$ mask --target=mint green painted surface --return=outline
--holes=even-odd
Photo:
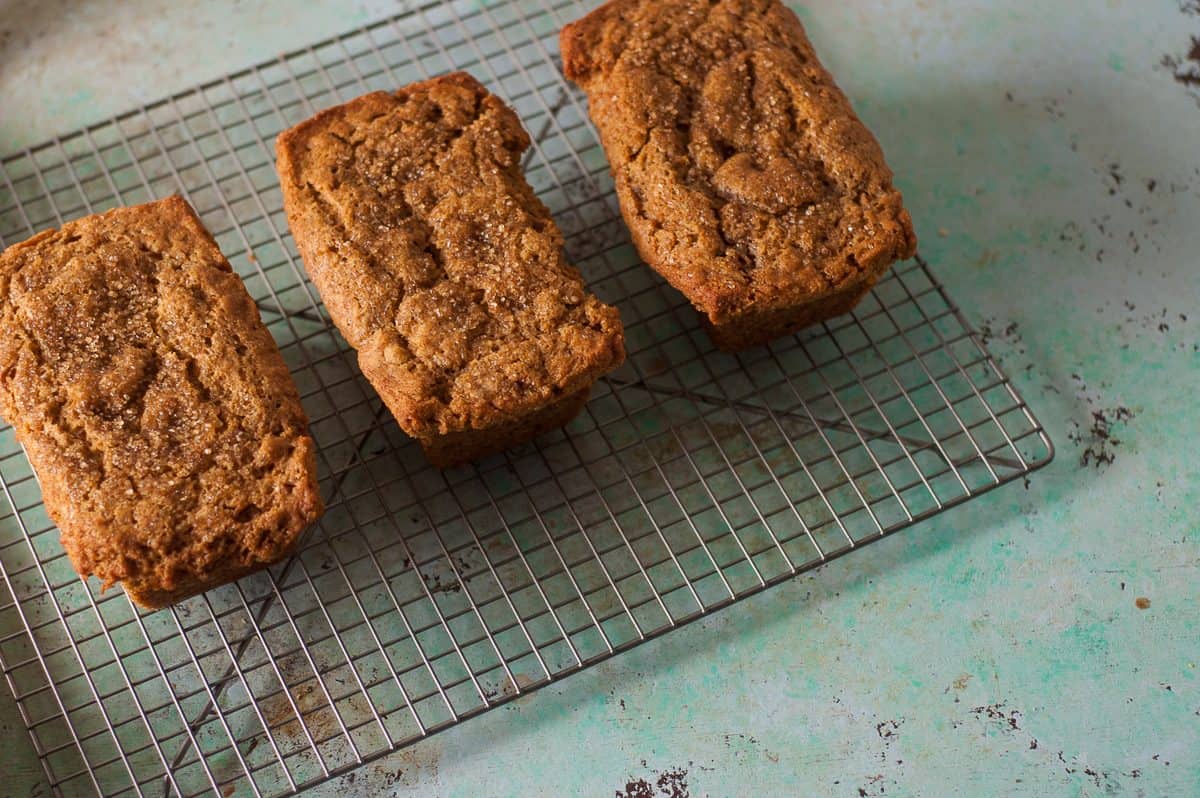
[[[1177,80],[1200,23],[1195,0],[856,1],[807,4],[800,10],[817,48],[883,143],[916,221],[925,256],[996,352],[1059,446],[1058,459],[1023,486],[1009,486],[341,779],[313,795],[612,795],[638,779],[653,785],[665,771],[689,796],[764,795],[1118,795],[1200,795],[1200,610],[1196,601],[1200,550],[1200,411],[1200,95]],[[0,151],[6,152],[395,10],[385,2],[168,3],[164,0],[0,1]],[[48,789],[9,696],[0,696],[0,794],[40,795]]]

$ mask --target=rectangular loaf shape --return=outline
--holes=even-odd
[[[915,234],[879,145],[819,61],[796,15],[777,0],[613,0],[561,31],[561,46],[565,75],[583,88],[613,172],[621,209],[641,257],[694,304],[718,347],[734,350],[754,346],[851,309],[893,262],[915,254]]]
[[[624,357],[623,333],[617,312],[588,293],[578,272],[565,261],[560,231],[521,173],[521,156],[531,142],[513,111],[466,73],[454,73],[388,93],[375,92],[327,110],[281,134],[277,141],[278,166],[289,225],[305,265],[336,325],[357,354],[360,367],[405,432],[419,441],[431,462],[442,467],[463,463],[519,443],[567,421],[582,408],[593,381],[620,365]]]
[[[96,575],[106,586],[119,581],[134,601],[147,608],[162,607],[280,560],[292,550],[300,533],[323,512],[316,479],[315,449],[294,383],[250,296],[186,201],[173,198],[87,217],[41,233],[0,253],[0,414],[12,424],[38,477],[48,515],[58,524],[64,548],[81,576]]]

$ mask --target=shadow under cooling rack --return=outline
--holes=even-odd
[[[920,259],[897,266],[850,316],[736,356],[713,351],[691,308],[639,261],[620,222],[604,157],[578,95],[563,82],[557,66],[557,31],[595,3],[461,1],[426,5],[0,160],[0,241],[7,245],[79,215],[181,192],[194,204],[250,290],[296,379],[317,441],[327,514],[290,561],[159,613],[139,613],[119,590],[103,593],[75,576],[43,507],[35,478],[9,427],[0,427],[0,482],[12,508],[0,511],[0,660],[53,787],[63,794],[285,794],[353,768],[1031,471],[1053,456],[1047,436]],[[325,106],[457,68],[469,69],[515,107],[534,137],[526,174],[563,229],[569,255],[601,298],[619,306],[627,331],[628,363],[596,387],[585,412],[564,429],[500,456],[444,473],[432,469],[384,411],[306,280],[283,217],[272,155],[274,135]]]

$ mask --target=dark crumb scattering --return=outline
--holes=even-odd
[[[997,722],[1008,730],[1015,731],[1020,729],[1018,721],[1021,713],[1017,710],[1004,711],[1005,704],[1002,702],[990,705],[975,707],[971,711],[974,715]]]
[[[896,735],[900,725],[899,721],[893,720],[887,720],[876,724],[876,730],[879,737],[885,739],[890,738]]]
[[[660,775],[656,782],[660,795],[664,798],[690,798],[687,779],[688,771],[677,768],[666,771]]]
[[[979,330],[981,343],[986,346],[994,340],[999,340],[1011,343],[1018,346],[1022,344],[1019,334],[1019,326],[1018,322],[1012,322],[1002,327],[998,327],[996,319],[987,319],[981,325]]]
[[[1090,427],[1085,429],[1077,422],[1073,422],[1074,428],[1068,435],[1069,440],[1084,449],[1080,457],[1080,467],[1087,467],[1093,465],[1097,467],[1112,465],[1115,460],[1115,449],[1123,442],[1112,433],[1117,425],[1125,424],[1136,416],[1130,408],[1124,406],[1096,409],[1092,398],[1086,395],[1086,386],[1081,376],[1077,373],[1072,373],[1071,378],[1085,394],[1085,398],[1091,409]]]
[[[1092,411],[1092,425],[1090,429],[1090,439],[1087,446],[1081,455],[1080,464],[1085,467],[1094,463],[1097,467],[1101,465],[1111,465],[1115,460],[1114,448],[1122,442],[1112,434],[1112,429],[1115,424],[1127,422],[1135,416],[1127,407],[1118,407],[1113,409]],[[1073,433],[1075,442],[1083,442],[1078,433]]]
[[[1191,36],[1189,50],[1183,55],[1164,55],[1161,61],[1161,65],[1168,70],[1176,82],[1185,87],[1192,90],[1200,90],[1200,36]]]
[[[626,782],[624,790],[617,790],[614,794],[616,798],[655,798],[653,786],[648,782],[642,779]]]
[[[666,769],[652,782],[643,778],[631,779],[627,780],[623,789],[616,790],[614,794],[615,798],[691,798],[688,780],[688,769],[680,767]],[[642,760],[641,766],[645,767],[645,760]]]

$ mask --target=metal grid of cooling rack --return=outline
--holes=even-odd
[[[180,192],[194,204],[247,284],[299,385],[316,439],[327,514],[290,561],[162,612],[139,613],[118,589],[104,594],[75,577],[43,510],[36,481],[9,427],[0,427],[0,483],[11,507],[0,512],[0,655],[5,675],[56,792],[124,794],[287,793],[349,770],[1028,472],[1053,456],[1046,435],[920,259],[898,266],[850,316],[739,356],[713,351],[687,304],[638,261],[619,220],[605,161],[578,95],[563,82],[556,65],[557,31],[596,3],[454,1],[420,6],[0,161],[0,242],[8,245],[72,217]],[[536,139],[526,162],[527,176],[564,229],[569,255],[601,298],[619,305],[627,330],[628,364],[598,386],[582,417],[535,443],[446,474],[431,469],[383,410],[307,282],[284,221],[272,157],[274,134],[320,109],[369,90],[392,88],[455,68],[469,69],[514,106]]]

